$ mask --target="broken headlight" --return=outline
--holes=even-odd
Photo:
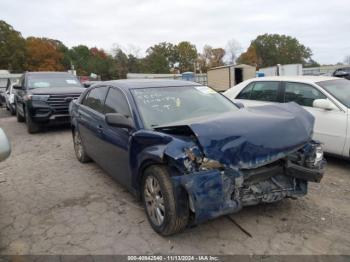
[[[322,144],[319,143],[314,141],[312,141],[309,143],[301,149],[295,152],[288,156],[288,158],[292,163],[309,168],[313,168],[321,166],[323,162],[324,158],[323,149]]]
[[[315,142],[311,144],[309,149],[305,150],[305,166],[311,168],[319,166],[322,162],[324,157],[323,148],[321,144]]]
[[[194,169],[197,170],[202,170],[219,169],[223,169],[223,165],[219,162],[215,160],[209,159],[203,156],[202,152],[200,150],[197,146],[193,146],[193,147],[185,149],[185,153],[187,157],[187,163],[185,160],[185,165],[188,170]]]
[[[323,162],[323,155],[324,157],[323,148],[321,144],[317,146],[316,145],[315,153],[315,157],[314,166],[315,166],[319,165],[322,160]]]

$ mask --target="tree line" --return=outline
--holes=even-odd
[[[171,73],[191,71],[196,72],[205,72],[210,68],[227,64],[242,63],[254,66],[258,68],[280,64],[301,63],[307,66],[315,66],[319,64],[313,60],[311,49],[301,44],[297,39],[290,36],[274,34],[268,34],[260,35],[253,41],[244,53],[239,43],[234,39],[228,42],[225,48],[206,45],[200,53],[194,44],[188,41],[182,41],[176,44],[165,42],[158,43],[148,48],[143,58],[132,52],[126,52],[117,45],[111,52],[95,47],[90,48],[84,45],[80,45],[69,48],[60,41],[43,37],[24,37],[10,25],[0,19],[0,68],[20,73],[26,71],[64,71],[74,68],[78,75],[89,75],[93,73],[99,75],[104,80],[126,78],[126,73]]]

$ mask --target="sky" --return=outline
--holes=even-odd
[[[4,20],[11,25],[25,37],[32,36],[53,38],[61,41],[69,47],[83,44],[92,47],[96,47],[111,51],[114,46],[121,46],[124,50],[143,56],[147,48],[157,43],[165,41],[175,43],[182,41],[189,41],[196,45],[198,51],[202,51],[205,44],[215,47],[225,47],[229,40],[234,39],[240,43],[244,52],[247,48],[251,41],[261,34],[268,33],[286,34],[295,37],[304,45],[311,48],[313,52],[313,59],[322,64],[330,64],[344,61],[345,56],[350,55],[350,5],[349,0],[239,0],[141,0],[15,0],[0,0],[0,20]]]

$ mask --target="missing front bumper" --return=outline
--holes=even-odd
[[[201,171],[186,175],[172,177],[177,199],[182,203],[184,197],[188,197],[194,212],[194,218],[192,223],[196,224],[219,216],[237,212],[243,207],[263,203],[270,203],[278,201],[284,198],[295,198],[303,196],[307,194],[308,181],[318,182],[323,178],[324,168],[315,169],[301,168],[293,164],[283,166],[275,166],[266,169],[251,171],[249,175],[239,170],[230,169],[222,171],[217,170]]]

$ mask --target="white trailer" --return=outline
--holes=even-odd
[[[294,64],[282,65],[278,64],[278,65],[271,67],[263,68],[259,69],[258,73],[259,75],[263,74],[265,76],[294,76],[303,75],[303,69],[302,64]]]

